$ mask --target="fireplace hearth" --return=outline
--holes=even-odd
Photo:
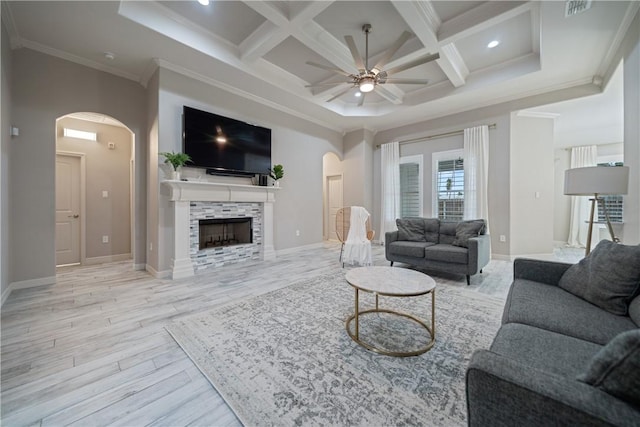
[[[210,248],[225,247],[230,246],[253,243],[252,217],[243,217],[241,218],[233,218],[205,219],[199,220],[199,250]]]

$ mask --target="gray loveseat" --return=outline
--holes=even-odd
[[[386,258],[393,265],[396,261],[420,267],[451,273],[465,275],[469,285],[471,276],[479,272],[490,262],[490,237],[485,232],[485,220],[458,221],[460,222],[442,221],[436,218],[405,218],[395,220],[399,230],[385,233],[385,250]]]
[[[640,292],[640,247],[617,245],[607,241],[600,243],[592,255],[574,266],[556,262],[516,259],[514,263],[514,280],[506,302],[501,327],[489,350],[479,350],[474,353],[467,371],[468,422],[470,426],[498,426],[597,425],[640,426]],[[618,255],[623,248],[628,254]]]

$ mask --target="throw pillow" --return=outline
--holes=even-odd
[[[424,220],[421,218],[405,218],[401,219],[396,219],[396,223],[398,230],[398,239],[404,241],[408,241],[425,242],[426,240],[424,225]]]
[[[599,351],[594,356],[590,362],[586,372],[578,377],[578,380],[597,387],[610,394],[635,405],[640,406],[640,329],[635,329],[618,335]]]
[[[477,237],[482,233],[485,227],[485,221],[481,219],[475,220],[461,221],[457,224],[456,229],[456,236],[452,243],[452,245],[463,247],[467,248],[469,238]]]
[[[640,245],[633,246],[614,243],[608,240],[602,240],[590,254],[565,272],[559,281],[559,287],[594,304],[615,315],[627,315],[630,301],[640,292]]]

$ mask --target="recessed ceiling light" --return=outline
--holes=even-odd
[[[198,0],[198,1],[201,5],[206,6],[210,4],[209,0]]]
[[[358,91],[358,92],[355,93],[355,97],[359,97],[363,94],[362,93]]]
[[[488,43],[487,47],[489,48],[493,48],[499,45],[500,43],[499,41],[495,40],[494,40],[489,43]]]

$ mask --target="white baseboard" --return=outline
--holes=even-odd
[[[295,253],[299,251],[304,250],[320,248],[324,247],[324,243],[322,242],[318,242],[320,243],[317,243],[301,246],[290,248],[275,251],[277,256],[281,255],[285,255]]]
[[[146,263],[145,270],[148,272],[155,278],[162,279],[166,279],[171,278],[171,270],[167,270],[159,271],[155,269],[150,265]]]
[[[124,261],[132,259],[131,252],[126,254],[120,254],[112,255],[97,257],[86,258],[83,265],[94,265],[106,263]]]
[[[3,305],[10,295],[12,291],[19,289],[23,289],[28,288],[48,285],[52,285],[56,283],[56,276],[50,276],[36,279],[32,279],[10,283],[9,285],[2,294],[2,299],[0,305]]]
[[[133,265],[133,269],[136,271],[145,271],[146,269],[146,264],[143,263],[137,264],[134,263]]]

